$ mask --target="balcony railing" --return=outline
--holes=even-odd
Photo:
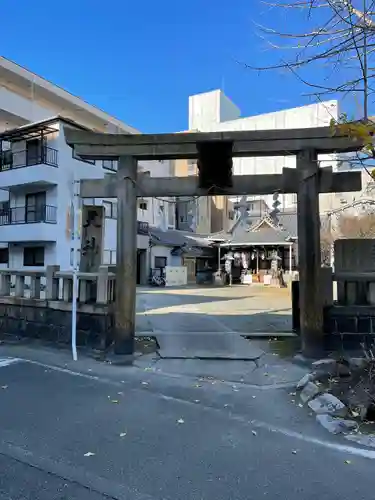
[[[43,164],[58,167],[58,152],[56,149],[45,146],[35,151],[28,150],[14,151],[8,150],[0,153],[0,171],[7,171],[13,169]]]
[[[21,224],[40,223],[49,223],[53,224],[57,223],[57,207],[48,205],[43,205],[37,207],[29,206],[13,207],[6,210],[0,211],[0,226]]]

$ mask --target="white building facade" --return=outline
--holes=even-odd
[[[74,181],[97,178],[115,174],[117,167],[117,161],[85,161],[77,157],[65,141],[63,127],[72,127],[112,133],[134,133],[138,131],[47,81],[10,61],[0,57],[0,266],[16,269],[24,267],[37,268],[58,264],[61,269],[69,269],[72,264],[71,222]],[[82,270],[95,271],[100,264],[116,264],[116,238],[117,204],[115,199],[80,200],[80,233],[79,250],[80,266]],[[147,252],[149,245],[147,224],[167,229],[174,228],[174,207],[170,200],[153,200],[139,198],[138,203],[139,232],[138,237],[139,265],[144,276],[147,272]],[[139,167],[141,171],[149,171],[152,176],[170,176],[170,162],[143,162]]]
[[[221,90],[215,90],[210,92],[189,96],[189,130],[193,130],[205,132],[216,131],[257,130],[289,129],[296,128],[307,128],[329,126],[332,119],[337,119],[339,115],[338,104],[335,100],[255,116],[245,117],[240,117],[240,110]],[[281,173],[283,167],[296,168],[296,161],[294,156],[277,157],[233,158],[233,175],[271,174]],[[296,206],[296,194],[281,194],[279,198],[280,203],[279,210]],[[332,166],[333,170],[338,170],[338,157],[334,154],[329,155],[321,155],[319,159],[321,166]],[[272,193],[266,196],[249,196],[248,200],[262,198],[271,209],[273,201]],[[238,203],[239,199],[230,199],[234,203]]]

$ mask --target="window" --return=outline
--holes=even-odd
[[[197,167],[196,160],[188,160],[187,164],[188,176],[193,176],[197,174]]]
[[[10,206],[9,205],[9,201],[2,201],[4,202],[0,202],[0,215],[8,215]]]
[[[46,217],[46,192],[31,193],[26,195],[26,199],[25,220],[26,223],[41,222],[45,221]]]
[[[29,166],[38,164],[42,162],[42,158],[44,151],[44,145],[42,139],[31,139],[26,142],[26,164]]]
[[[9,258],[9,249],[7,248],[0,248],[0,264],[8,264]]]
[[[174,228],[175,226],[175,205],[174,200],[172,197],[171,200],[168,204],[168,227],[171,228],[171,227]]]
[[[102,167],[107,170],[114,171],[112,172],[117,172],[118,168],[118,161],[116,160],[102,160]]]
[[[23,265],[26,266],[44,266],[44,257],[45,251],[44,247],[26,247],[24,248],[23,257]]]
[[[117,219],[117,202],[115,202],[103,201],[103,205],[105,213],[105,218],[116,219]]]
[[[154,261],[154,267],[157,268],[165,268],[167,264],[167,257],[161,257],[155,256]]]
[[[138,204],[138,208],[142,210],[147,210],[147,207],[148,205],[146,200],[141,199]]]

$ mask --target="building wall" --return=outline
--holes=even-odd
[[[14,91],[10,90],[4,86],[4,82],[0,81],[0,101],[2,110],[15,116],[21,118],[26,122],[34,122],[50,118],[54,115],[58,114],[58,111],[51,106],[46,107],[41,105],[34,99],[32,99],[32,94],[27,98]],[[12,123],[11,125],[5,128],[12,128]]]
[[[227,196],[212,196],[210,197],[200,197],[196,199],[186,199],[180,198],[179,209],[179,213],[185,218],[184,222],[178,220],[178,228],[182,230],[192,230],[199,234],[206,234],[229,229],[231,222],[230,215],[232,211],[232,205]],[[196,163],[191,160],[174,160],[173,165],[173,175],[180,177],[184,177],[192,175],[197,175],[197,170]]]
[[[262,130],[304,128],[323,126],[328,126],[333,118],[337,119],[339,114],[338,103],[334,100],[281,111],[243,118],[238,118],[239,114],[231,118],[227,118],[228,98],[224,99],[222,91],[214,91],[189,97],[189,128],[197,128],[202,132],[219,131],[252,130]],[[282,167],[295,168],[296,164],[294,156],[281,157],[233,158],[233,170],[235,175],[241,175],[282,173]],[[319,159],[321,166],[332,166],[336,171],[338,159],[337,155],[321,155]],[[280,196],[281,208],[293,206],[296,202],[296,197],[293,193]],[[272,207],[272,192],[270,195],[263,197],[268,205]],[[224,106],[224,111],[220,110]]]
[[[162,246],[156,245],[158,246],[152,246],[150,250],[150,267],[153,268],[155,267],[154,262],[155,264],[155,257],[166,257],[167,259],[167,265],[170,266],[181,266],[182,260],[183,259],[179,256],[172,256],[171,253],[172,248],[170,247]]]
[[[138,220],[147,222],[151,225],[166,229],[175,229],[176,220],[175,222],[174,198],[170,197],[164,197],[160,198],[138,198]],[[139,162],[139,166],[140,172],[149,172],[152,177],[168,177],[173,175],[173,166],[171,161],[164,160],[162,161],[146,161]],[[146,202],[147,206],[146,210],[139,208]]]
[[[32,242],[24,244],[9,244],[9,262],[7,267],[11,269],[20,269],[24,268],[24,248],[29,246],[43,246]],[[45,248],[44,257],[45,261],[44,262],[45,266],[52,265],[56,265],[56,243],[44,243],[43,245]],[[36,270],[40,269],[40,267],[28,266],[26,270]]]
[[[220,90],[213,90],[213,91],[202,93],[195,95],[189,96],[189,130],[206,131],[207,124],[215,124],[239,118],[240,112],[239,108]]]
[[[71,210],[73,195],[73,180],[103,178],[107,171],[103,169],[101,161],[97,161],[95,165],[74,158],[72,149],[66,144],[62,128],[66,124],[56,122],[56,134],[47,135],[47,147],[53,148],[58,151],[58,167],[36,165],[21,168],[6,172],[0,172],[0,181],[10,174],[13,184],[9,191],[5,190],[0,191],[0,201],[10,199],[10,207],[24,207],[26,203],[26,195],[33,192],[46,191],[46,204],[55,207],[57,211],[57,224],[23,224],[21,233],[19,225],[4,226],[0,228],[0,241],[4,240],[3,235],[9,242],[15,239],[5,237],[11,231],[18,234],[22,242],[45,240],[55,242],[53,247],[49,248],[45,255],[45,263],[59,264],[62,269],[69,269],[72,264],[72,244],[69,234],[68,214]],[[147,199],[148,210],[138,210],[138,220],[146,221],[153,225],[167,229],[175,227],[174,212],[174,205],[163,200]],[[116,257],[116,228],[117,220],[109,217],[104,217],[104,231],[102,251],[104,260],[104,254],[110,254],[110,264]],[[139,166],[141,171],[148,171],[154,176],[170,176],[170,162],[145,162]],[[109,200],[96,198],[92,200],[84,200],[85,205],[103,206],[108,207],[108,203],[117,204],[116,200]],[[26,141],[19,141],[12,144],[12,152],[23,152],[26,148]],[[147,249],[149,240],[146,236],[138,235],[138,248]],[[36,185],[32,184],[36,173],[40,168],[44,169],[40,182]],[[14,261],[13,255],[22,252],[12,247],[10,251],[10,261]],[[79,240],[78,247],[82,246]],[[39,232],[43,229],[43,235]]]
[[[132,127],[109,115],[98,108],[94,107],[60,87],[6,58],[0,56],[1,75],[0,82],[1,87],[22,97],[28,101],[28,105],[21,105],[22,109],[18,109],[18,114],[15,106],[13,107],[14,115],[21,117],[23,113],[27,113],[27,122],[33,122],[47,117],[40,114],[42,108],[53,111],[48,117],[59,114],[99,131],[114,133],[137,133],[138,131]]]
[[[57,225],[42,224],[53,243],[45,243],[45,264],[59,264],[63,270],[71,266],[71,242],[69,232],[69,216],[73,194],[73,181],[85,178],[103,178],[108,171],[103,170],[101,161],[94,165],[73,158],[72,151],[66,144],[61,126],[57,123],[56,127],[57,131],[54,136],[48,136],[48,145],[58,150],[58,168],[42,166],[20,168],[11,172],[0,172],[0,201],[6,201],[10,197],[11,206],[25,205],[25,195],[33,191],[47,190],[47,204],[57,207]],[[25,124],[43,120],[59,115],[69,118],[84,126],[98,131],[114,133],[133,133],[138,132],[111,116],[75,97],[60,88],[4,58],[0,57],[0,64],[2,68],[2,75],[7,72],[7,76],[0,78],[0,133]],[[138,219],[166,229],[175,227],[174,204],[164,200],[148,199],[147,210],[138,210]],[[24,224],[20,234],[19,225],[0,227],[0,241],[2,232],[9,229],[17,231],[24,242],[11,245],[9,263],[22,267],[23,257],[23,247],[34,239],[41,239],[41,235],[35,235],[36,230],[40,231],[35,224]],[[111,264],[116,257],[116,219],[105,217],[103,232],[103,258],[108,255]],[[170,162],[142,162],[139,167],[140,171],[150,171],[152,176],[171,176]],[[138,248],[148,248],[148,236],[138,235]],[[102,205],[116,200],[86,200],[84,204]],[[5,187],[8,180],[7,176],[12,175],[12,187],[9,194],[8,189],[2,189],[1,178]],[[39,172],[38,187],[32,186],[37,172]],[[20,142],[14,146],[20,150],[26,146],[24,142]]]

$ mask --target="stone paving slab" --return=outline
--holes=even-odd
[[[210,378],[214,381],[218,381],[251,385],[266,389],[274,387],[289,386],[293,387],[300,378],[306,374],[306,370],[291,363],[284,362],[275,357],[274,364],[261,364],[263,357],[259,360],[221,360],[199,359],[160,359],[151,363],[145,364],[143,359],[137,360],[135,364],[141,368],[155,371],[182,376],[183,375],[193,377],[203,377]]]
[[[246,333],[238,331],[228,331],[224,334],[230,334],[256,339],[264,339],[287,338],[298,338],[298,335],[292,332],[250,332]],[[161,335],[177,335],[186,333],[187,332],[172,330],[174,331],[164,330],[146,330],[142,331],[137,331],[135,335],[138,337],[147,337]],[[219,333],[216,331],[205,331],[204,334],[207,335],[216,335]],[[194,331],[188,332],[190,336],[191,335],[202,335],[202,332],[198,331],[199,332]]]
[[[158,352],[161,358],[168,359],[223,359],[246,360],[255,360],[261,357],[265,352],[253,345],[247,340],[238,335],[233,335],[226,333],[218,333],[215,335],[204,333],[199,334],[181,333],[173,335],[160,334],[154,332],[153,334],[156,338],[160,347]]]

